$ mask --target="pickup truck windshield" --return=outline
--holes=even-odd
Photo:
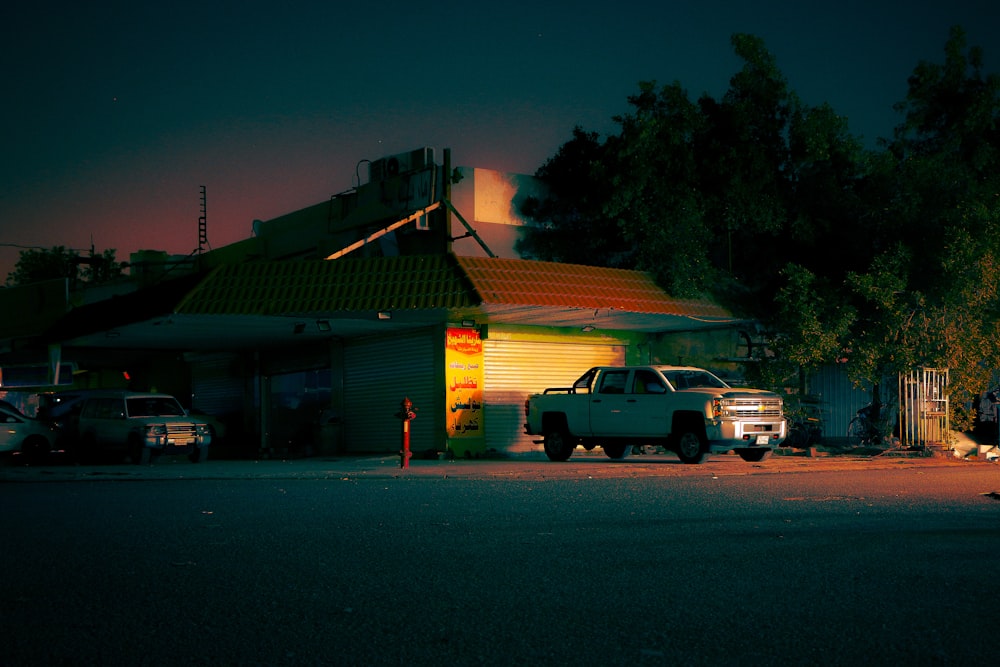
[[[728,388],[728,386],[718,378],[708,372],[696,370],[681,370],[677,371],[665,371],[664,375],[676,391],[693,388]]]

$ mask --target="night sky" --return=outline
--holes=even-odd
[[[19,2],[0,10],[4,72],[2,177],[0,181],[0,285],[12,269],[21,246],[116,249],[119,261],[140,248],[186,254],[197,248],[201,185],[207,186],[209,243],[215,248],[250,236],[253,219],[268,219],[322,201],[357,184],[358,162],[422,147],[451,148],[454,164],[531,174],[568,139],[575,124],[603,134],[616,130],[611,116],[629,111],[626,100],[641,80],[680,81],[694,100],[703,93],[721,95],[740,65],[728,41],[734,32],[761,36],[794,90],[809,104],[830,103],[871,146],[900,120],[891,106],[906,95],[906,79],[920,59],[942,63],[950,25],[963,25],[971,43],[985,48],[987,71],[1000,72],[1000,4],[994,0],[965,0],[911,5],[897,0],[843,0],[836,2],[709,0],[649,2],[399,2],[395,0],[342,2],[131,2]]]

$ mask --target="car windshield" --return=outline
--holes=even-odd
[[[175,399],[164,397],[141,397],[126,399],[127,410],[129,417],[170,416],[180,416],[184,415],[184,411]]]
[[[676,390],[680,390],[692,388],[729,388],[726,384],[710,373],[699,370],[677,370],[664,372],[664,376]]]

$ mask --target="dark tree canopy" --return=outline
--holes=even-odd
[[[775,333],[777,376],[800,366],[846,361],[854,379],[878,383],[882,377],[918,366],[950,367],[953,387],[981,387],[1000,355],[1000,77],[984,73],[982,49],[966,45],[964,30],[956,27],[947,35],[943,64],[919,62],[908,80],[908,96],[895,107],[902,119],[890,139],[882,139],[879,150],[864,150],[845,119],[828,105],[807,106],[794,94],[762,40],[750,35],[734,35],[731,45],[743,64],[720,99],[705,95],[693,102],[679,82],[664,86],[645,81],[627,101],[630,111],[615,118],[620,131],[605,139],[576,127],[571,140],[536,174],[550,186],[549,199],[533,202],[528,213],[543,223],[528,230],[521,249],[541,258],[647,270],[675,296],[710,295],[739,313],[765,322]]]
[[[108,249],[98,254],[92,250],[88,255],[81,256],[78,252],[62,246],[56,246],[50,249],[30,249],[21,251],[13,272],[9,273],[6,280],[7,284],[13,286],[54,279],[68,279],[72,287],[82,283],[95,284],[112,280],[121,275],[124,265],[115,260],[115,249]]]
[[[589,264],[592,257],[599,256],[604,258],[603,265],[620,266],[628,263],[629,247],[620,231],[616,227],[604,224],[603,206],[611,195],[609,151],[596,134],[575,127],[572,139],[559,148],[559,152],[538,170],[537,174],[547,185],[551,196],[543,200],[530,198],[524,203],[522,212],[531,219],[544,221],[544,225],[518,243],[518,250],[524,256],[546,261]]]

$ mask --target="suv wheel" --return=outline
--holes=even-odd
[[[81,464],[90,464],[95,462],[97,458],[97,448],[96,437],[92,434],[85,434],[78,440],[74,455],[75,462]]]
[[[127,450],[130,458],[133,464],[142,465],[148,465],[151,460],[151,452],[150,448],[146,447],[140,438],[133,436],[129,438]]]
[[[22,452],[25,457],[28,464],[35,465],[44,463],[49,453],[50,449],[49,443],[43,436],[29,436],[22,444]]]

